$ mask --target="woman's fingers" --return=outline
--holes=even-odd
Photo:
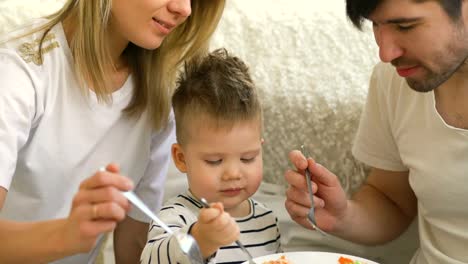
[[[98,188],[106,186],[112,186],[120,190],[125,191],[131,190],[133,187],[133,182],[128,178],[117,173],[105,170],[107,171],[98,171],[91,177],[83,181],[80,185],[80,189],[91,189]]]
[[[91,212],[90,216],[91,216],[90,220],[109,220],[120,221],[124,219],[126,215],[126,210],[120,206],[115,203],[111,202],[107,202],[103,203],[99,203],[93,204],[91,206]]]
[[[110,187],[105,187],[93,189],[83,189],[78,192],[75,196],[73,200],[73,204],[76,205],[84,203],[94,204],[103,203],[114,203],[126,210],[129,210],[130,205],[127,199],[123,196],[122,192],[115,188],[108,186]]]
[[[118,165],[114,163],[112,163],[108,164],[105,168],[105,170],[110,172],[117,173],[120,171],[120,166],[118,166]]]
[[[117,223],[116,221],[110,220],[99,220],[95,221],[83,221],[79,222],[77,230],[79,232],[79,236],[84,239],[87,240],[93,240],[102,233],[106,232],[110,232],[116,227]]]
[[[130,209],[130,205],[127,199],[123,195],[120,191],[130,189],[133,185],[130,180],[118,173],[118,166],[114,164],[111,164],[107,166],[105,171],[98,171],[91,177],[82,182],[78,192],[73,199],[72,206],[77,207],[83,206],[90,207],[91,214],[86,214],[87,216],[91,216],[92,220],[97,220],[110,219],[116,221],[122,220],[125,216],[126,212]],[[99,213],[96,217],[96,208],[98,208]]]
[[[126,177],[119,174],[119,167],[115,164],[108,164],[104,170],[99,170],[81,183],[79,188],[73,199],[70,214],[66,222],[67,237],[67,241],[71,241],[76,244],[76,240],[81,241],[78,251],[83,252],[89,251],[94,245],[98,236],[103,233],[112,231],[116,226],[118,222],[124,219],[130,208],[130,204],[127,199],[123,196],[122,191],[127,191],[133,188],[133,183]]]

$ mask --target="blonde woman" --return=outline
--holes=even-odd
[[[156,211],[161,205],[162,189],[169,160],[170,147],[174,139],[174,123],[170,105],[170,99],[178,66],[185,61],[193,59],[206,52],[209,39],[217,25],[224,7],[224,0],[68,0],[59,12],[6,36],[1,36],[0,59],[0,241],[9,241],[0,247],[0,263],[92,263],[95,257],[92,249],[99,246],[99,234],[115,230],[114,244],[117,263],[138,263],[142,248],[145,244],[149,221],[137,209],[133,209],[120,192],[132,189]],[[98,171],[105,165],[106,171]]]

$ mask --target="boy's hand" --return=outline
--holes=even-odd
[[[204,258],[207,258],[217,251],[222,246],[231,244],[238,239],[240,233],[238,225],[232,217],[226,212],[224,210],[222,203],[212,203],[210,208],[204,208],[200,210],[198,220],[192,228],[191,234],[197,242]]]

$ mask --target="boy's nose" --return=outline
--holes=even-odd
[[[226,170],[223,175],[223,180],[227,180],[225,181],[232,180],[236,180],[240,179],[242,174],[241,173],[240,169],[236,166],[233,166],[227,169]]]

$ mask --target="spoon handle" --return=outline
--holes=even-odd
[[[173,232],[170,228],[155,215],[143,202],[135,193],[131,191],[126,191],[128,192],[122,192],[125,197],[133,204],[149,217],[155,222],[163,228],[167,233],[172,234]]]
[[[149,209],[143,201],[132,191],[126,191],[121,193],[133,204],[150,218],[164,229],[167,233],[172,234],[173,234],[173,231],[163,222],[153,213],[151,209]],[[106,167],[102,167],[98,170],[103,172],[106,171]]]

